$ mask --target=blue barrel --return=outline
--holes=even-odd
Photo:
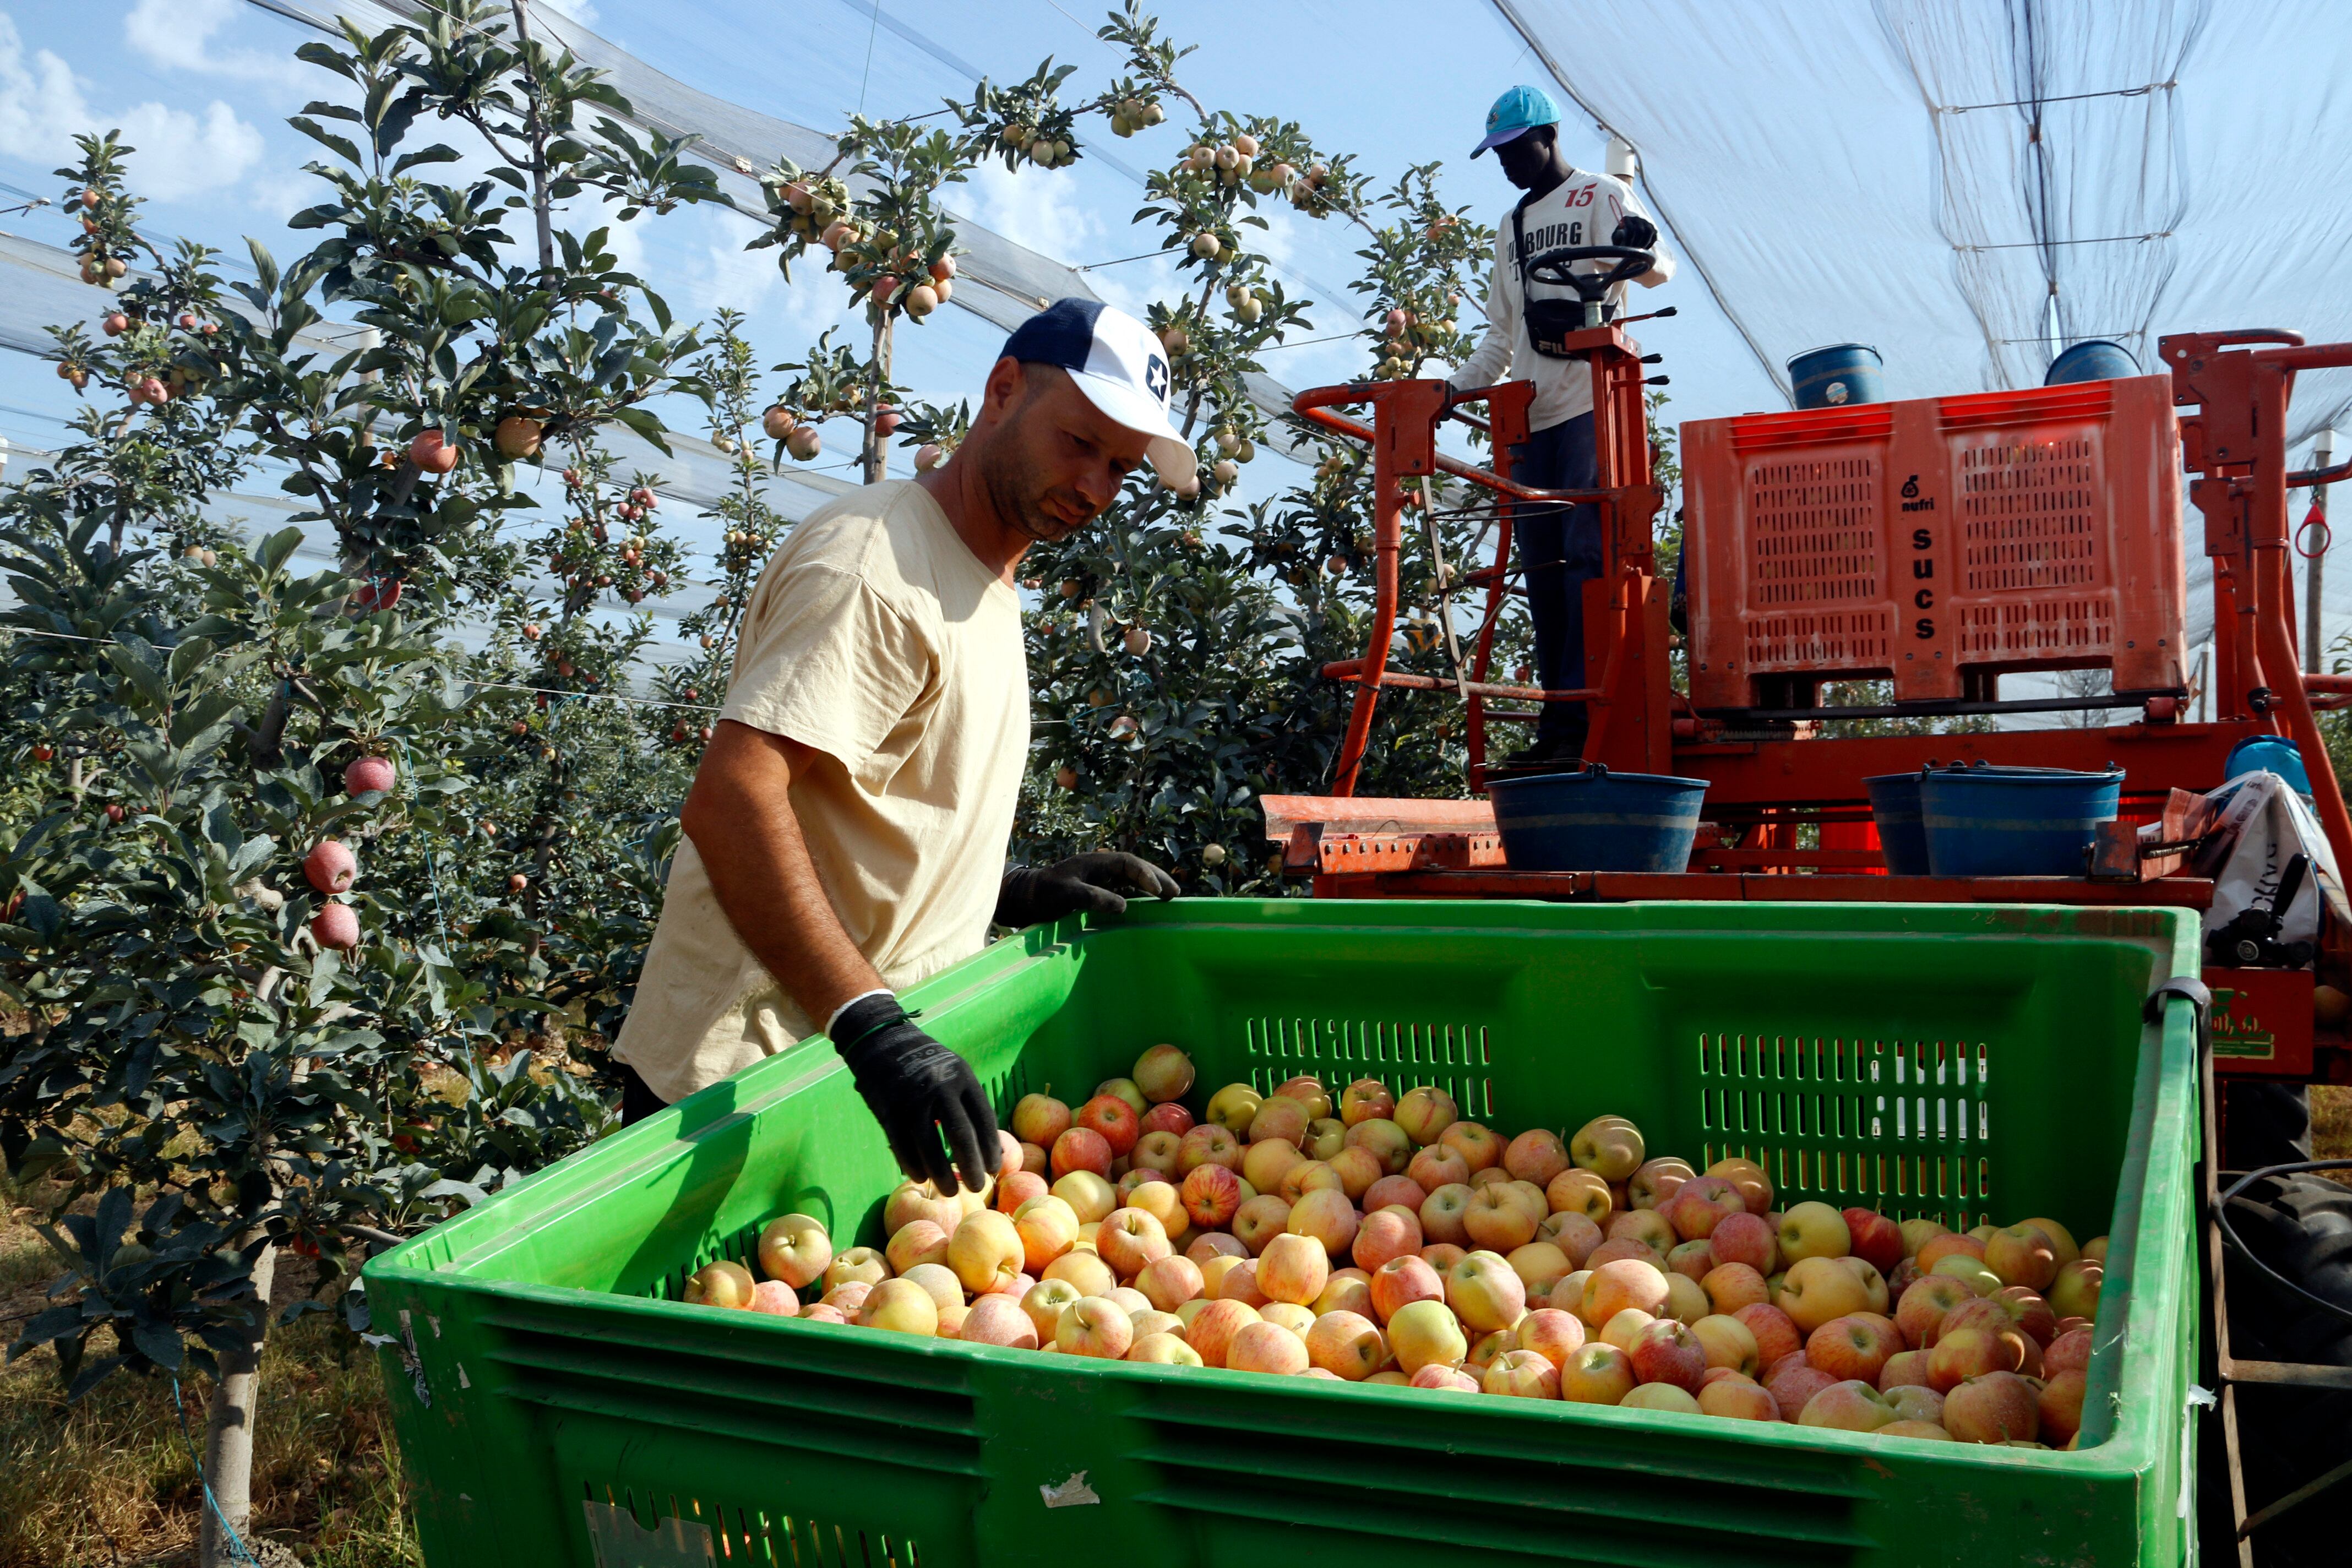
[[[2078,876],[2088,874],[2087,856],[2100,823],[2116,818],[2122,769],[2096,773],[1977,764],[1927,772],[1921,781],[1921,813],[1932,873],[1938,877]]]
[[[2292,739],[2273,735],[2263,735],[2245,739],[2235,745],[2225,760],[2224,783],[2252,772],[2267,771],[2284,777],[2295,792],[2309,801],[2313,788],[2298,746]]]
[[[1679,872],[1686,870],[1706,787],[1706,781],[1678,776],[1611,773],[1595,763],[1577,772],[1489,781],[1487,789],[1507,862],[1512,869]]]
[[[1882,357],[1874,348],[1856,343],[1822,347],[1796,356],[1787,363],[1797,409],[1816,409],[1885,401]]]
[[[2084,340],[2076,342],[2053,359],[2044,378],[2045,387],[2090,381],[2137,376],[2143,374],[2135,357],[2120,344],[2108,340]]]
[[[1930,874],[1930,861],[1921,811],[1921,771],[1865,777],[1874,819],[1888,873],[1899,876],[1925,876]]]

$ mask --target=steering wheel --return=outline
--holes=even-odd
[[[1588,305],[1601,301],[1609,288],[1654,269],[1657,262],[1654,251],[1609,245],[1560,247],[1544,252],[1527,262],[1527,276],[1547,285],[1570,288]],[[1570,269],[1578,262],[1615,259],[1617,265],[1604,272],[1579,273]]]

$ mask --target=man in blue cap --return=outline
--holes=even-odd
[[[1584,489],[1595,484],[1591,381],[1589,362],[1549,356],[1537,350],[1528,327],[1528,303],[1575,302],[1574,290],[1529,279],[1525,264],[1562,247],[1612,245],[1656,251],[1656,265],[1637,280],[1652,288],[1670,279],[1675,266],[1626,179],[1575,169],[1558,144],[1559,110],[1540,89],[1520,85],[1506,91],[1494,104],[1473,159],[1492,149],[1507,181],[1527,194],[1500,225],[1486,311],[1488,329],[1475,352],[1448,380],[1455,387],[1485,386],[1515,377],[1534,383],[1529,440],[1514,454],[1513,479],[1538,489]],[[1603,570],[1603,547],[1596,506],[1524,506],[1517,511],[1517,534],[1533,630],[1538,682],[1547,689],[1573,689],[1585,685],[1581,587]],[[1546,703],[1532,745],[1509,760],[1513,766],[1579,757],[1588,728],[1583,704]],[[1579,272],[1607,271],[1612,261],[1578,263]],[[1622,310],[1622,283],[1611,291],[1611,306]]]
[[[1145,459],[1172,489],[1195,483],[1195,453],[1170,422],[1171,369],[1161,344],[1140,321],[1090,300],[1066,299],[1015,330],[990,372],[971,430],[942,468],[841,495],[794,526],[747,601],[724,707],[680,816],[683,832],[633,1005],[613,1052],[625,1066],[624,1121],[635,1121],[820,1031],[828,1034],[908,1176],[977,1189],[998,1169],[999,1143],[990,1100],[969,1065],[912,1022],[896,992],[981,949],[992,922],[1020,927],[1078,911],[1118,913],[1127,895],[1173,897],[1174,879],[1135,856],[1107,851],[1008,871],[1005,856],[1028,748],[1030,707],[1015,570],[1031,543],[1059,542],[1099,516]]]

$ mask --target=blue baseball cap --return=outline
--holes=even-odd
[[[1486,136],[1469,155],[1474,159],[1487,150],[1510,142],[1536,126],[1559,124],[1561,118],[1559,108],[1550,96],[1538,88],[1523,85],[1509,88],[1495,102],[1486,117]]]
[[[1141,321],[1095,300],[1073,297],[1061,299],[1022,323],[1008,338],[999,356],[1057,365],[1069,373],[1075,384],[1097,409],[1116,423],[1150,438],[1147,452],[1156,472],[1172,486],[1181,487],[1191,480],[1198,468],[1195,449],[1176,432],[1170,416],[1171,367],[1162,343]]]

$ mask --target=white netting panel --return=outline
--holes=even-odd
[[[1784,395],[1788,358],[1822,344],[1860,341],[1882,350],[1891,397],[2039,384],[2054,352],[2079,339],[2115,339],[2154,372],[2156,339],[2168,332],[2255,326],[2294,330],[2314,342],[2352,340],[2352,293],[2340,286],[2352,233],[2352,116],[2342,111],[2340,24],[2300,6],[2188,0],[1747,0],[1738,7],[1684,0],[1493,0],[1557,81],[1596,121],[1637,146],[1653,205]],[[2352,411],[2352,370],[2300,375],[2291,408],[2290,445],[2299,451]],[[2210,636],[2210,562],[2189,548],[2189,637]],[[2339,568],[2324,590],[2328,624],[2352,615],[2352,574]]]
[[[2154,340],[2164,332],[2254,325],[2294,328],[2315,342],[2352,338],[2352,294],[2336,286],[2352,229],[2352,124],[2330,70],[2301,69],[2334,26],[2300,6],[2171,0],[1952,5],[1949,0],[1751,0],[1735,8],[1689,0],[1495,0],[1575,100],[1641,151],[1645,187],[1687,254],[1785,393],[1787,358],[1821,344],[1860,340],[1882,349],[1895,397],[2039,384],[2053,350],[2078,338],[2116,338],[2153,369]],[[2305,374],[2296,387],[2292,439],[2298,447],[2352,407],[2352,371]]]

